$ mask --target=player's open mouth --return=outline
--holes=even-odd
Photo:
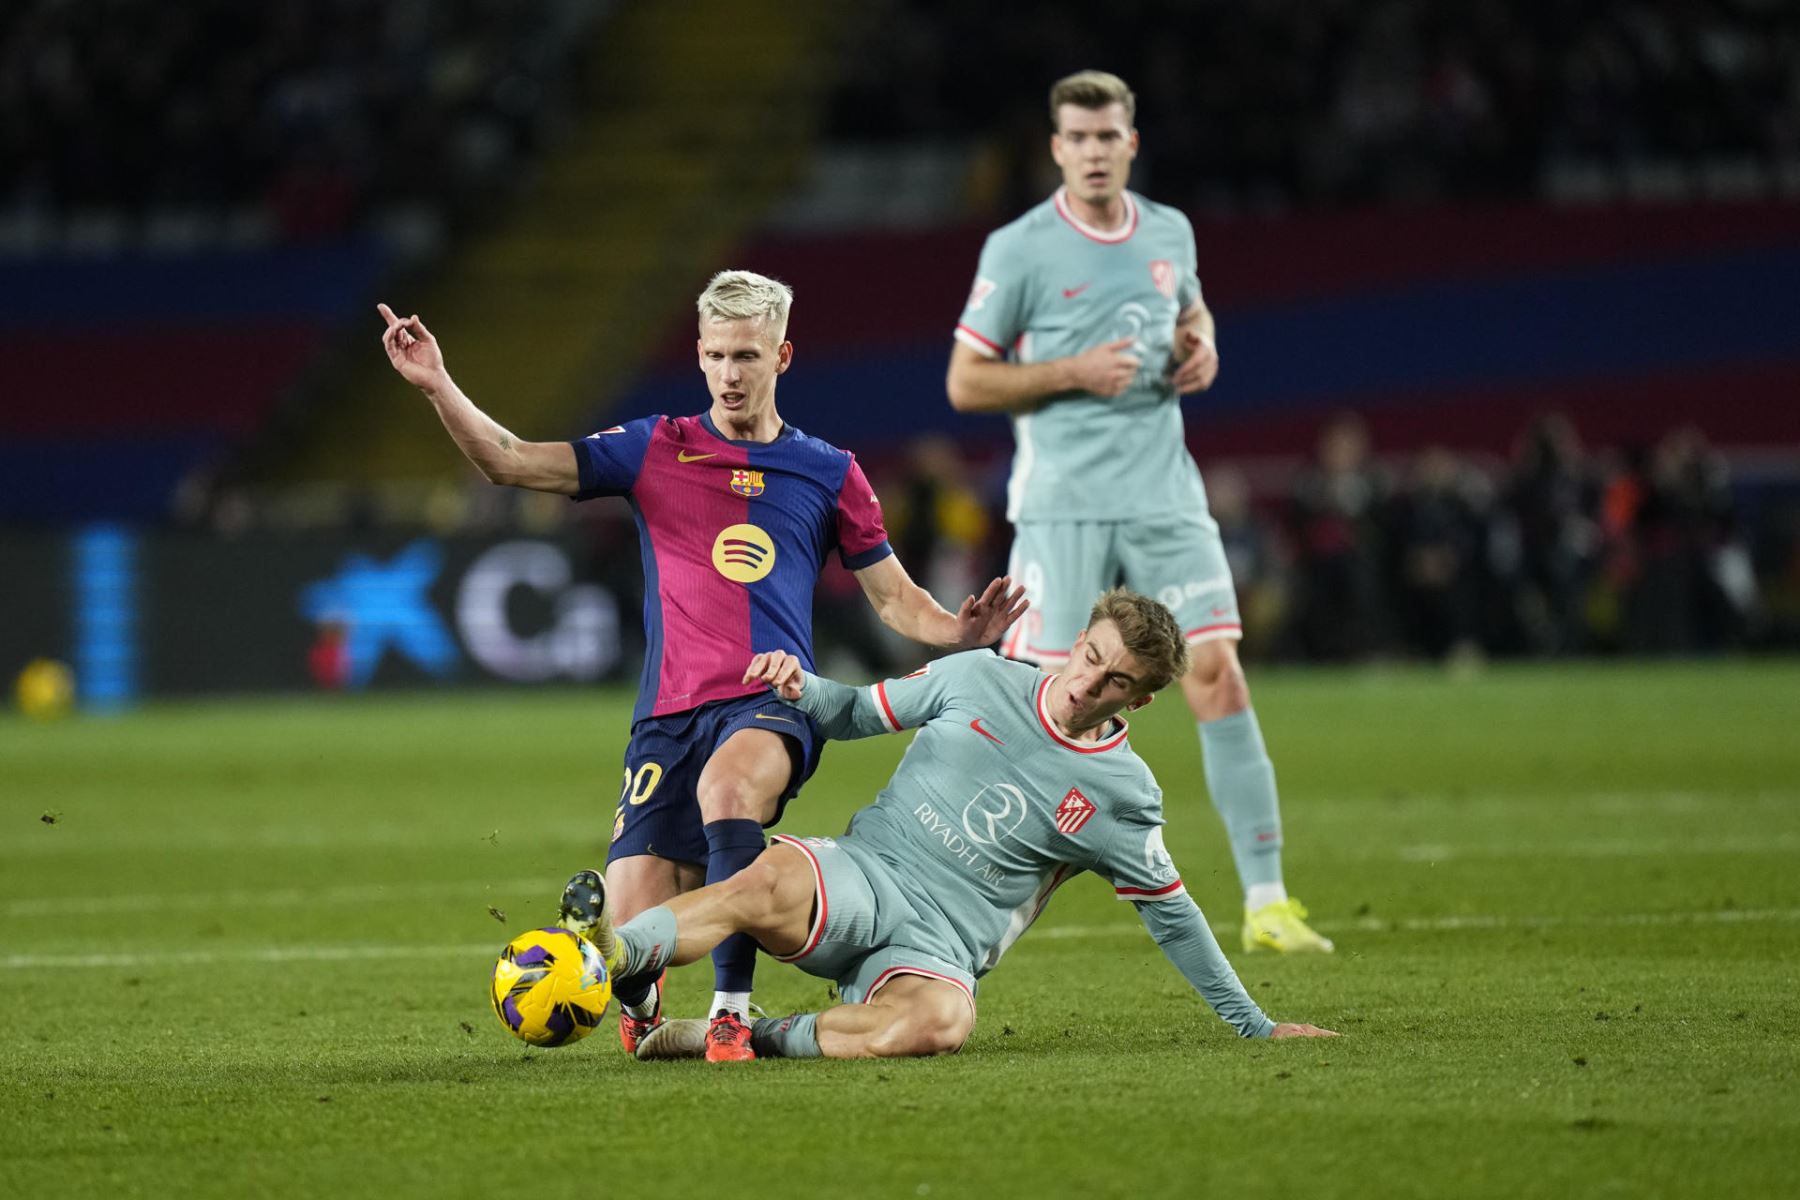
[[[1104,171],[1088,172],[1084,179],[1091,185],[1098,186],[1103,185],[1109,181],[1109,173]]]
[[[720,400],[729,407],[734,407],[742,403],[745,398],[745,394],[741,392],[727,392],[721,393]]]

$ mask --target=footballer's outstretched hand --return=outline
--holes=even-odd
[[[1334,1037],[1340,1036],[1335,1032],[1304,1023],[1278,1023],[1270,1035],[1271,1039]]]
[[[778,650],[756,654],[749,663],[742,681],[745,685],[763,681],[784,700],[795,701],[801,697],[804,684],[803,670],[799,658],[785,651]]]
[[[379,303],[378,311],[387,324],[382,343],[395,370],[410,383],[424,390],[439,388],[448,378],[439,344],[416,314],[402,321],[385,303]]]
[[[956,615],[958,634],[952,650],[965,650],[988,645],[998,640],[1029,608],[1023,585],[1015,588],[1010,576],[1002,576],[990,582],[979,597],[971,595],[965,598]]]
[[[1173,375],[1172,384],[1177,395],[1186,395],[1209,389],[1216,378],[1219,368],[1219,358],[1216,347],[1211,339],[1192,329],[1180,330],[1180,342],[1177,352],[1178,367]]]

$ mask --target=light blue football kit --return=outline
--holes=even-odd
[[[1028,364],[1077,355],[1099,345],[1131,337],[1139,371],[1121,396],[1067,393],[1013,420],[1016,447],[1008,489],[1007,515],[1017,531],[1009,573],[1024,584],[1034,607],[1002,646],[1007,655],[1037,661],[1066,657],[1095,597],[1121,580],[1170,607],[1189,639],[1237,635],[1240,627],[1232,580],[1197,466],[1188,451],[1171,369],[1177,319],[1202,300],[1192,226],[1180,211],[1124,192],[1126,222],[1118,231],[1100,232],[1077,220],[1061,191],[988,237],[956,338],[986,356]]]
[[[1053,663],[1066,659],[1099,594],[1121,582],[1169,607],[1190,643],[1241,636],[1241,622],[1231,572],[1197,466],[1187,448],[1180,403],[1172,382],[1175,325],[1202,300],[1193,228],[1181,211],[1124,191],[1124,222],[1117,230],[1101,231],[1078,219],[1063,189],[988,237],[955,338],[985,356],[1022,363],[1049,362],[1129,337],[1140,365],[1131,384],[1116,398],[1077,392],[1055,395],[1033,412],[1013,415],[1016,448],[1008,488],[1008,516],[1016,530],[1007,572],[1024,586],[1033,607],[1001,643],[1003,654],[1031,662]],[[1253,710],[1198,724],[1210,796],[1226,823],[1239,876],[1245,887],[1280,884],[1281,827],[1274,773]]]
[[[952,655],[906,677],[857,688],[807,675],[799,707],[831,738],[845,739],[910,729],[919,730],[890,782],[839,838],[774,839],[806,856],[816,877],[813,918],[805,944],[785,960],[838,984],[845,1002],[867,1001],[896,975],[912,974],[949,981],[974,998],[976,982],[1034,922],[1060,886],[1085,869],[1107,878],[1119,899],[1131,901],[1158,945],[1218,1014],[1244,1037],[1267,1037],[1274,1025],[1247,995],[1164,847],[1161,793],[1149,769],[1130,747],[1123,720],[1094,743],[1071,741],[1056,728],[1045,708],[1050,675],[984,650]],[[622,939],[674,943],[672,933],[649,914],[620,930]]]

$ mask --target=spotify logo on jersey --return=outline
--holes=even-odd
[[[718,534],[712,549],[712,564],[720,574],[735,582],[748,584],[763,579],[773,568],[776,552],[772,539],[764,530],[754,524],[738,524],[727,527]]]

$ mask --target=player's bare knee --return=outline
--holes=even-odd
[[[969,1031],[967,1022],[935,1012],[909,1014],[889,1030],[889,1056],[932,1056],[958,1053],[966,1041]]]
[[[1222,642],[1202,642],[1192,648],[1192,663],[1183,684],[1190,701],[1205,708],[1212,715],[1227,715],[1249,707],[1250,695],[1246,676],[1234,650]]]
[[[762,820],[772,813],[773,798],[765,795],[748,780],[728,776],[717,778],[703,777],[697,790],[697,797],[704,822],[733,819],[745,819]]]

